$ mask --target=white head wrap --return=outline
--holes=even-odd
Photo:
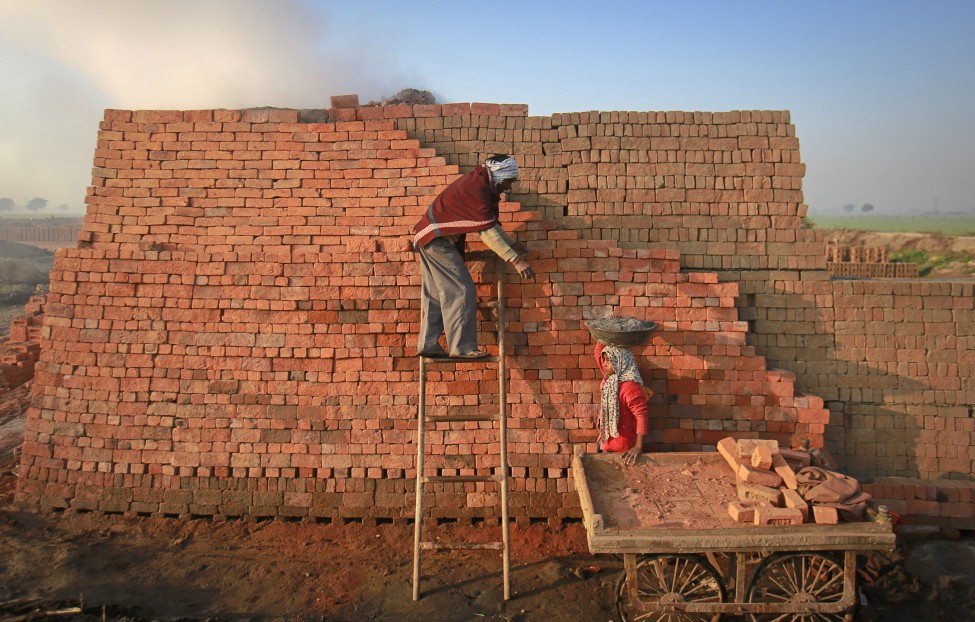
[[[491,173],[492,184],[496,186],[503,181],[507,179],[518,179],[518,169],[516,161],[513,157],[509,157],[501,161],[486,160],[484,165]]]
[[[601,403],[599,427],[600,431],[599,443],[618,436],[619,408],[619,386],[621,382],[632,381],[642,385],[642,380],[632,352],[625,348],[606,346],[601,353],[608,358],[614,369],[614,373],[607,375],[603,384],[601,395]]]

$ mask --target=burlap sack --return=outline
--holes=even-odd
[[[842,474],[817,467],[806,467],[796,474],[799,494],[810,504],[823,505],[836,508],[841,518],[848,521],[859,520],[862,516],[867,503],[872,497],[867,493],[863,492],[857,480]]]

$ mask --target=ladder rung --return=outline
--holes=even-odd
[[[497,355],[491,355],[489,356],[480,358],[472,359],[448,357],[424,357],[427,365],[454,364],[454,363],[465,364],[491,362],[498,362],[499,359]]]
[[[427,550],[503,550],[503,543],[499,542],[475,543],[452,543],[430,542],[421,542],[421,548]]]
[[[495,421],[499,420],[499,416],[496,412],[495,414],[478,414],[440,415],[428,415],[426,418],[427,422],[431,422],[435,423],[440,422],[456,422],[479,421]]]
[[[481,309],[495,309],[500,305],[496,299],[491,301],[487,301],[478,303],[477,307]]]
[[[425,483],[455,483],[478,482],[497,482],[501,479],[495,475],[460,475],[458,476],[424,476],[421,480]]]

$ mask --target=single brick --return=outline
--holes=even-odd
[[[798,509],[802,514],[803,522],[808,522],[809,518],[809,507],[805,500],[796,490],[787,490],[782,491],[784,501],[787,508],[791,508]]]
[[[737,448],[735,438],[727,437],[718,442],[716,446],[718,450],[730,466],[733,472],[737,473],[741,465],[741,463],[737,456]]]
[[[772,455],[772,463],[773,469],[778,476],[782,478],[784,485],[789,489],[794,490],[798,488],[798,483],[795,473],[786,460],[779,454]]]
[[[838,524],[839,520],[838,512],[836,508],[830,506],[818,505],[813,505],[812,508],[814,522],[817,524],[833,525]]]
[[[330,99],[331,108],[336,109],[340,109],[355,108],[359,107],[359,99],[357,94],[352,94],[350,95],[345,95],[331,96]]]
[[[780,486],[782,483],[782,478],[777,474],[769,471],[757,469],[744,464],[739,467],[737,474],[740,481],[773,488]]]
[[[753,450],[751,457],[751,466],[757,469],[767,470],[771,469],[773,462],[773,455],[770,447],[763,445],[759,445]]]
[[[809,453],[801,450],[784,449],[780,449],[779,453],[794,470],[800,470],[811,465],[811,457]]]
[[[737,489],[739,500],[744,501],[754,501],[767,503],[773,506],[781,506],[781,492],[777,489],[771,488],[764,486],[742,482],[737,483]]]
[[[756,439],[740,439],[737,443],[737,456],[740,458],[750,458],[757,447],[762,446],[767,447],[773,455],[779,452],[778,441],[774,440]]]
[[[802,514],[798,509],[792,508],[760,507],[756,509],[754,521],[755,525],[781,526],[796,525],[800,525],[804,522]]]
[[[754,519],[755,511],[759,504],[753,501],[731,501],[728,506],[729,514],[734,521],[738,523],[750,524],[754,523]]]

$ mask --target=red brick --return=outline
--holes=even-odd
[[[816,524],[835,525],[839,523],[839,518],[837,509],[833,507],[820,505],[813,505],[812,507],[813,519]]]
[[[738,523],[753,524],[755,519],[755,511],[759,503],[753,502],[731,501],[728,506],[729,514],[734,521]]]
[[[742,465],[737,455],[737,445],[735,439],[729,437],[723,439],[717,443],[717,449],[724,458],[733,472],[737,474]]]
[[[477,115],[495,116],[500,115],[500,104],[480,103],[471,103],[471,113]]]
[[[754,524],[762,526],[782,526],[799,525],[803,524],[803,517],[800,510],[793,508],[759,507],[755,510]]]
[[[783,490],[782,493],[784,502],[786,507],[798,509],[802,514],[803,522],[808,522],[809,518],[809,506],[800,494],[794,490]]]
[[[772,457],[773,469],[777,475],[781,477],[784,484],[787,488],[794,490],[798,488],[798,482],[795,473],[781,454],[774,454]]]
[[[359,99],[357,94],[351,94],[349,95],[339,95],[330,97],[330,106],[334,109],[347,109],[359,107]]]
[[[766,446],[757,446],[754,450],[751,456],[751,466],[757,469],[763,470],[767,470],[771,469],[773,461],[772,453],[770,448]]]
[[[782,496],[780,491],[774,488],[742,482],[737,483],[737,489],[739,500],[744,501],[752,501],[768,503],[773,506],[779,506],[782,502]]]
[[[777,474],[772,472],[754,468],[743,463],[739,468],[737,475],[740,481],[772,488],[779,487],[782,483],[782,478]]]
[[[780,453],[793,470],[800,470],[810,465],[811,461],[809,453],[804,451],[799,451],[788,449],[780,449]]]
[[[774,440],[745,438],[739,440],[737,446],[737,454],[739,458],[745,458],[750,459],[757,447],[764,446],[768,448],[771,454],[775,454],[779,452],[778,441]]]

